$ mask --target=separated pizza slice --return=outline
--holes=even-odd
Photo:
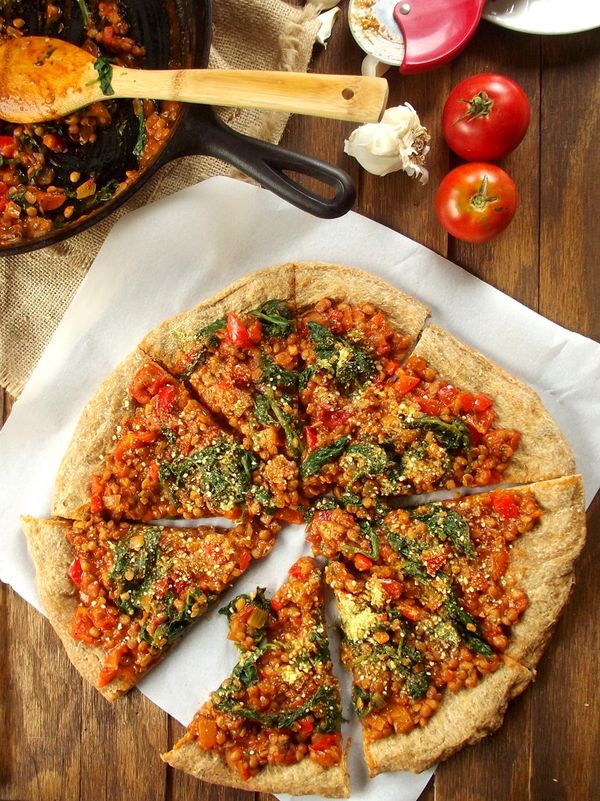
[[[242,436],[244,447],[266,460],[276,459],[281,469],[290,472],[300,457],[301,429],[297,414],[298,348],[293,298],[293,265],[285,264],[250,274],[221,293],[191,310],[165,322],[144,338],[140,348],[175,375],[187,382],[205,405]]]
[[[385,379],[369,383],[356,399],[351,417],[355,428],[326,446],[331,459],[318,475],[347,498],[371,506],[383,498],[460,487],[481,487],[505,482],[520,483],[540,480],[575,473],[575,462],[567,441],[532,389],[438,327],[428,325],[405,364],[395,367]],[[320,456],[323,451],[316,451],[304,460],[303,470]]]
[[[107,521],[98,518],[85,521],[61,521],[23,517],[22,523],[36,570],[36,582],[41,601],[74,667],[108,699],[113,700],[136,684],[166,653],[188,627],[202,616],[211,603],[245,571],[253,560],[260,558],[271,550],[275,538],[266,539],[263,528],[241,522],[232,529],[211,527],[181,528]]]
[[[297,492],[293,480],[295,463],[288,472],[281,465],[277,470],[251,452],[199,402],[192,397],[184,385],[139,350],[124,360],[101,385],[83,412],[59,470],[52,507],[53,514],[67,518],[84,518],[90,514],[111,518],[144,521],[175,517],[196,518],[216,516],[262,520],[267,531],[272,531],[274,514],[297,504]]]
[[[573,583],[575,560],[585,541],[585,519],[582,481],[577,475],[507,490],[497,490],[409,509],[390,509],[369,521],[357,519],[341,508],[316,511],[308,530],[314,552],[330,559],[325,575],[334,591],[344,634],[341,658],[353,675],[353,703],[362,723],[365,755],[371,775],[390,770],[422,771],[500,726],[508,701],[523,690],[534,676],[533,669],[567,600]]]
[[[300,407],[304,422],[304,456],[301,473],[305,493],[313,497],[335,485],[339,476],[339,458],[354,441],[361,438],[361,429],[369,412],[368,397],[386,383],[413,347],[430,312],[424,305],[381,280],[360,270],[339,265],[316,263],[295,265],[295,291],[301,352]]]
[[[290,570],[286,581],[269,602],[261,588],[251,595],[240,595],[226,607],[231,638],[242,653],[232,673],[196,714],[182,738],[162,758],[171,765],[206,781],[253,791],[334,797],[348,797],[349,791],[345,752],[342,747],[340,698],[338,682],[333,674],[323,613],[322,572],[313,560],[305,557],[297,561]]]

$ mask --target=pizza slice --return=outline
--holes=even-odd
[[[52,508],[53,514],[65,518],[84,518],[91,514],[110,518],[143,521],[177,517],[194,518],[217,516],[261,520],[268,532],[272,532],[276,513],[298,503],[293,474],[279,465],[266,464],[250,451],[200,403],[192,397],[184,385],[139,350],[128,356],[101,385],[85,409],[59,469]]]
[[[373,276],[356,269],[335,264],[296,264],[295,294],[298,317],[298,333],[301,345],[300,408],[305,423],[304,434],[305,448],[301,470],[304,492],[312,498],[336,484],[339,476],[339,457],[358,439],[368,410],[365,400],[371,390],[379,388],[406,358],[422,329],[429,312],[423,304]]]
[[[334,591],[344,634],[341,658],[353,675],[353,704],[362,722],[365,756],[371,775],[390,770],[422,771],[500,726],[507,703],[533,679],[535,665],[566,602],[573,582],[574,562],[586,539],[582,480],[577,475],[513,489],[496,490],[408,509],[380,510],[380,516],[361,521],[342,508],[316,510],[308,530],[314,552],[331,560],[324,575]]]
[[[568,443],[534,392],[526,385],[503,371],[484,357],[437,327],[428,325],[409,357],[402,365],[395,365],[386,377],[368,383],[360,394],[352,397],[350,415],[353,425],[322,450],[310,454],[301,467],[304,471],[324,453],[330,460],[317,473],[322,489],[335,489],[350,503],[372,506],[382,499],[407,494],[419,494],[460,487],[481,487],[504,482],[522,483],[571,474],[575,471],[574,459]]]
[[[135,685],[167,652],[192,623],[201,617],[213,601],[245,571],[253,560],[260,558],[271,550],[275,538],[266,539],[263,532],[250,523],[240,523],[231,529],[214,527],[178,528],[101,520],[63,521],[23,517],[22,523],[36,570],[36,582],[41,601],[74,667],[108,699],[113,700]]]
[[[140,346],[147,354],[190,385],[197,396],[212,412],[241,434],[244,447],[266,460],[280,457],[277,462],[288,469],[299,459],[301,430],[297,412],[298,348],[293,299],[293,265],[287,264],[253,273],[204,303],[164,323],[144,338]]]
[[[323,614],[322,571],[311,558],[297,560],[290,570],[286,581],[269,602],[261,588],[251,595],[239,595],[226,608],[230,629],[229,638],[235,642],[241,653],[239,661],[231,674],[196,714],[182,738],[162,758],[171,765],[206,781],[253,791],[347,797],[349,792],[346,757],[342,747],[339,687],[332,669]]]

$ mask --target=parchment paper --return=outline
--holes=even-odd
[[[268,192],[228,178],[213,178],[128,215],[113,228],[0,435],[0,577],[39,610],[33,568],[19,524],[19,514],[48,516],[54,476],[81,412],[97,385],[154,325],[202,300],[249,271],[288,260],[321,260],[348,264],[367,269],[431,306],[433,320],[533,386],[569,438],[585,481],[588,504],[600,485],[600,344],[555,325],[422,246],[353,212],[335,221],[321,221],[284,203]],[[225,621],[214,609],[138,687],[144,694],[182,723],[188,723],[195,710],[220,683],[236,662],[234,647],[226,640]],[[432,774],[387,774],[368,782],[362,760],[359,727],[354,722],[345,727],[354,740],[351,755],[353,799],[369,801],[415,801]],[[283,531],[271,555],[251,568],[224,600],[260,585],[274,592],[297,557],[307,552],[301,527],[289,526]],[[343,680],[345,717],[350,719],[349,682],[338,665],[337,673]]]

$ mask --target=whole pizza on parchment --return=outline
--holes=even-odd
[[[585,540],[583,487],[567,442],[533,390],[428,320],[428,308],[367,272],[328,263],[290,263],[255,272],[151,332],[100,386],[82,415],[57,476],[51,521],[23,517],[23,526],[36,567],[39,592],[51,622],[78,671],[112,701],[133,686],[251,564],[271,551],[284,524],[303,522],[314,555],[291,566],[287,580],[270,600],[261,589],[237,596],[225,609],[231,639],[240,652],[239,663],[200,709],[181,740],[162,759],[205,780],[252,790],[341,797],[349,795],[339,690],[332,666],[323,613],[323,583],[333,591],[342,631],[341,660],[352,676],[352,702],[363,728],[364,753],[370,775],[392,770],[421,771],[500,726],[508,701],[526,688],[572,588],[575,560]],[[224,517],[228,524],[181,527],[169,521]]]

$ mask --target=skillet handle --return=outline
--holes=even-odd
[[[283,199],[302,210],[322,218],[333,218],[341,216],[351,209],[356,197],[355,187],[349,175],[340,169],[319,160],[242,134],[229,127],[204,106],[200,120],[194,113],[187,113],[184,125],[186,129],[175,152],[170,148],[165,160],[184,155],[206,155],[218,158],[234,166]],[[317,179],[334,188],[335,194],[332,199],[306,188],[286,174],[286,169]]]

